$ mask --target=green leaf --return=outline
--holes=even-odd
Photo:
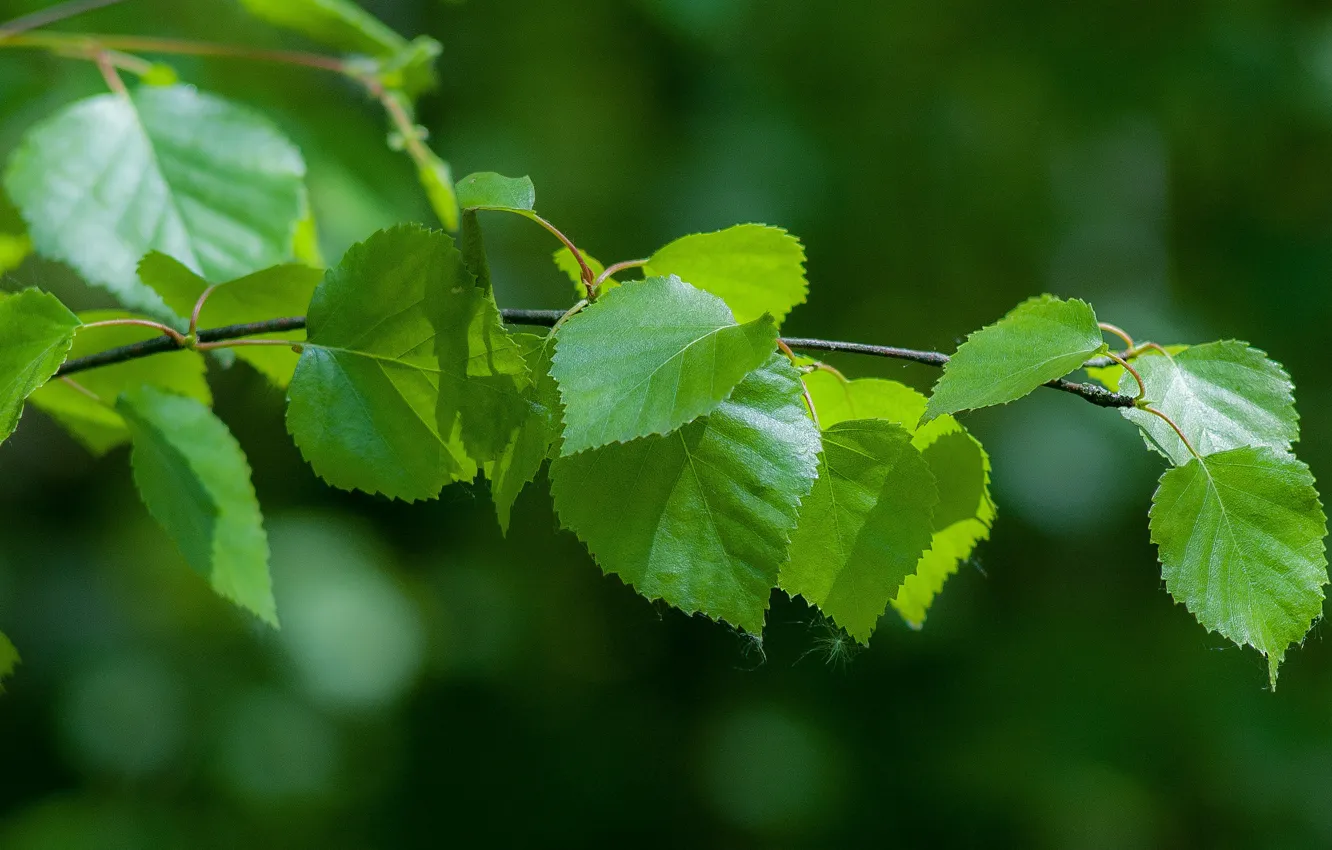
[[[302,33],[313,40],[340,50],[378,56],[396,54],[409,46],[407,40],[350,0],[240,0],[251,14],[274,25]]]
[[[724,302],[673,277],[632,282],[616,288],[569,320],[559,333],[552,367],[565,409],[564,455],[648,435],[668,433],[716,408],[743,377],[768,359],[775,346],[776,327],[768,316],[737,326]]]
[[[531,374],[531,381],[522,393],[527,408],[525,416],[508,444],[495,460],[485,466],[486,477],[491,481],[492,495],[501,529],[507,534],[512,506],[523,488],[535,478],[542,464],[559,438],[562,408],[556,383],[549,373],[555,340],[550,336],[542,337],[530,334],[513,334],[522,349]]]
[[[1199,454],[1208,455],[1244,446],[1268,446],[1280,452],[1288,451],[1299,435],[1298,415],[1295,409],[1291,379],[1284,369],[1258,350],[1236,341],[1225,341],[1193,346],[1171,357],[1158,356],[1140,358],[1134,363],[1146,386],[1146,398],[1153,406],[1173,419]],[[1171,426],[1158,417],[1139,409],[1125,408],[1120,412],[1142,430],[1149,446],[1159,450],[1177,466],[1187,464],[1192,456]]]
[[[444,50],[442,44],[429,36],[418,36],[396,53],[381,56],[374,73],[385,88],[401,90],[412,101],[423,93],[437,87],[438,80],[435,70],[435,62]]]
[[[426,192],[428,200],[444,228],[450,231],[458,231],[460,211],[458,199],[455,193],[451,169],[448,164],[433,152],[426,149],[426,161],[417,163],[419,180]]]
[[[878,379],[858,379],[845,382],[825,371],[815,371],[804,377],[824,428],[852,419],[877,418],[902,425],[912,436],[912,443],[930,467],[941,500],[934,512],[934,533],[928,550],[921,555],[913,573],[905,578],[891,604],[911,627],[921,628],[928,609],[946,581],[988,536],[997,511],[989,491],[991,463],[983,448],[952,415],[942,415],[917,429],[928,400],[922,394],[898,382]]]
[[[1,190],[0,193],[0,275],[17,269],[31,253],[32,245],[21,216]]]
[[[815,371],[805,375],[804,380],[816,407],[821,425],[825,430],[843,421],[858,419],[883,419],[900,424],[913,433],[925,410],[927,400],[920,392],[899,382],[881,379],[859,379],[844,381],[826,371]]]
[[[356,489],[411,501],[435,498],[446,483],[474,478],[478,462],[492,460],[504,449],[525,413],[521,392],[528,376],[521,350],[503,327],[491,294],[476,286],[450,236],[406,225],[383,231],[352,247],[316,290],[308,316],[308,340],[289,390],[288,427],[304,457],[327,482],[342,489]]]
[[[4,692],[3,681],[12,675],[15,668],[21,661],[19,654],[13,644],[4,634],[0,632],[0,693]]]
[[[780,228],[757,224],[742,224],[717,232],[684,236],[658,250],[651,259],[645,271],[648,276],[676,275],[686,282],[719,296],[729,305],[738,321],[746,322],[770,313],[779,324],[793,307],[805,301],[808,289],[804,268],[805,255],[800,241]]]
[[[933,513],[940,499],[930,469],[905,428],[880,419],[848,420],[824,430],[818,480],[801,507],[799,525],[792,538],[789,562],[781,568],[781,588],[792,595],[798,594],[814,604],[862,644],[867,644],[878,620],[931,542]]]
[[[30,404],[50,415],[93,454],[99,456],[129,441],[130,433],[124,419],[113,406],[120,393],[147,384],[164,391],[193,398],[207,406],[213,402],[207,379],[204,356],[195,351],[177,351],[100,367],[77,374],[74,380],[104,401],[99,402],[63,382],[50,383],[36,390],[30,398]],[[158,337],[160,333],[150,328],[135,326],[85,327],[78,328],[68,357],[72,359]],[[84,324],[136,317],[122,311],[88,311],[78,317]]]
[[[581,300],[587,297],[587,289],[582,280],[581,268],[575,256],[566,247],[559,247],[553,254],[552,258],[556,266],[570,278],[574,285],[576,297]],[[584,260],[595,276],[599,276],[605,271],[605,266],[595,258],[584,251],[582,255]],[[606,278],[599,289],[602,294],[620,285],[614,278]]]
[[[1090,378],[1103,384],[1107,389],[1117,393],[1121,391],[1121,382],[1126,373],[1121,365],[1113,364],[1108,366],[1098,367],[1088,367],[1084,370]],[[1177,354],[1187,349],[1188,345],[1170,345],[1164,347],[1167,353],[1172,355]],[[1160,352],[1155,349],[1147,349],[1135,356],[1135,363],[1143,357],[1160,356]],[[1129,394],[1136,395],[1137,388],[1130,378],[1130,386],[1123,391],[1133,391]]]
[[[783,357],[775,355],[736,386],[732,395],[709,415],[665,436],[654,436],[557,459],[551,466],[552,493],[561,521],[586,544],[606,574],[616,574],[650,600],[660,598],[682,610],[725,621],[756,635],[761,632],[771,588],[775,585],[802,498],[808,494],[816,474],[819,437],[804,408],[798,375]]]
[[[1158,546],[1167,588],[1210,631],[1215,631],[1237,644],[1253,646],[1268,658],[1272,687],[1287,646],[1302,639],[1313,621],[1322,614],[1323,586],[1328,580],[1324,553],[1325,519],[1309,468],[1295,458],[1267,447],[1243,447],[1196,459],[1165,472],[1153,499],[1150,523],[1152,539]]]
[[[323,271],[304,265],[289,264],[269,268],[217,286],[206,301],[199,319],[199,327],[208,328],[305,315],[316,287],[323,276]],[[157,292],[171,311],[183,318],[188,318],[209,283],[173,258],[154,252],[143,258],[138,271],[141,280]],[[288,347],[266,346],[238,346],[232,349],[237,357],[253,366],[277,386],[287,387],[300,356]],[[277,339],[301,342],[306,338],[302,329],[254,336],[246,339]]]
[[[173,256],[212,282],[230,280],[291,259],[296,229],[305,212],[304,163],[297,149],[269,123],[254,113],[188,86],[140,88],[132,98],[112,93],[79,101],[29,131],[11,159],[6,174],[6,187],[27,222],[37,251],[69,264],[92,283],[110,290],[129,306],[152,311],[162,306],[154,294],[137,280],[138,259],[153,249]]]
[[[292,257],[295,261],[311,267],[322,270],[326,265],[319,244],[318,227],[307,198],[304,214],[298,222],[293,239]]]
[[[491,172],[479,172],[468,175],[458,182],[456,189],[457,202],[464,209],[499,209],[521,211],[533,211],[535,202],[535,189],[529,177],[511,178]]]
[[[936,385],[925,414],[927,420],[943,414],[1007,403],[1022,397],[1044,384],[1075,371],[1088,359],[1107,350],[1091,306],[1080,300],[1063,300],[1045,295],[1027,300],[996,323],[971,334],[950,360]]]
[[[0,233],[0,275],[18,268],[31,252],[32,248],[31,239],[25,234]]]
[[[990,461],[981,444],[950,416],[943,416],[922,427],[913,437],[913,444],[921,453],[933,474],[941,500],[934,513],[934,531],[929,549],[922,555],[912,574],[906,577],[891,604],[911,627],[921,629],[929,608],[946,581],[974,551],[976,546],[988,537],[996,512],[990,492]]]
[[[225,425],[198,401],[143,386],[122,394],[116,406],[132,432],[134,480],[149,511],[175,541],[190,565],[208,579],[216,592],[276,627],[278,623],[268,566],[268,543],[245,455]]]
[[[80,320],[53,296],[31,288],[16,294],[0,298],[0,358],[0,443],[8,438],[16,428],[26,399],[53,376],[64,361],[73,344],[74,333]]]

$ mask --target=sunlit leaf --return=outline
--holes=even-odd
[[[1125,392],[1136,396],[1137,387],[1130,377],[1128,384],[1122,386],[1124,377],[1126,373],[1121,365],[1114,364],[1106,366],[1086,367],[1085,372],[1090,378],[1101,383],[1113,392]],[[1145,357],[1160,356],[1161,352],[1154,348],[1150,348],[1136,355],[1135,362]],[[1168,354],[1177,354],[1187,349],[1188,345],[1169,345],[1163,347]]]
[[[32,251],[31,239],[25,234],[0,233],[0,274],[17,269]]]
[[[298,222],[293,239],[292,257],[295,261],[317,269],[324,269],[326,265],[319,243],[318,226],[307,199],[305,213]]]
[[[555,460],[551,467],[552,493],[561,521],[586,544],[605,572],[618,575],[648,599],[660,598],[686,612],[699,612],[757,634],[761,632],[771,588],[775,586],[801,500],[807,496],[816,476],[819,437],[806,412],[796,371],[778,354],[736,386],[734,392],[709,415],[673,433],[612,445]]]
[[[947,364],[928,403],[925,418],[1006,403],[1022,397],[1044,384],[1075,371],[1088,359],[1107,350],[1090,305],[1076,299],[1066,301],[1046,295],[1025,301],[996,323],[971,334]]]
[[[1267,446],[1284,453],[1299,436],[1298,415],[1295,410],[1291,378],[1284,369],[1260,351],[1238,341],[1223,341],[1193,346],[1171,357],[1157,356],[1139,358],[1134,365],[1145,383],[1146,399],[1178,425],[1198,453],[1206,455],[1244,446]],[[1126,408],[1120,412],[1143,430],[1149,445],[1159,450],[1176,465],[1187,464],[1192,456],[1173,429],[1163,419],[1142,410]]]
[[[130,428],[133,446],[132,463],[135,482],[150,513],[176,542],[189,564],[209,580],[216,592],[276,627],[277,617],[268,566],[268,545],[247,459],[227,427],[198,401],[142,386],[122,394],[116,406]]]
[[[181,350],[112,364],[78,373],[74,378],[80,386],[100,398],[100,402],[64,382],[52,382],[36,390],[30,398],[30,404],[51,416],[94,455],[101,455],[129,441],[130,433],[123,418],[113,405],[122,392],[144,385],[153,386],[164,391],[193,398],[205,405],[211,405],[212,397],[206,378],[206,364],[201,353]],[[158,337],[161,333],[151,328],[131,326],[80,327],[68,356],[72,359]],[[134,317],[122,311],[90,311],[79,314],[79,319],[86,324]]]
[[[865,378],[844,381],[827,371],[814,371],[805,375],[804,379],[816,407],[821,426],[826,429],[846,420],[877,418],[899,423],[913,433],[925,409],[927,400],[920,392],[899,382],[881,379]]]
[[[270,268],[218,285],[209,296],[199,316],[199,327],[208,328],[305,315],[316,287],[323,276],[323,271],[304,265],[288,264]],[[209,283],[179,262],[155,251],[144,258],[138,267],[141,280],[159,294],[169,309],[182,318],[188,318]],[[300,356],[289,347],[266,345],[241,345],[232,349],[237,357],[253,366],[279,387],[286,387],[290,380]],[[246,337],[251,340],[285,340],[300,342],[305,341],[305,332],[300,329]]]
[[[747,322],[769,313],[779,324],[793,307],[805,301],[808,290],[804,269],[804,251],[800,241],[780,228],[757,224],[742,224],[717,232],[689,235],[676,240],[655,252],[645,270],[649,276],[674,275],[723,299],[740,322]]]
[[[1239,645],[1252,645],[1268,658],[1272,686],[1288,645],[1303,639],[1313,620],[1322,614],[1323,587],[1328,581],[1324,548],[1326,522],[1309,468],[1292,456],[1266,447],[1243,447],[1206,456],[1166,471],[1153,498],[1150,523],[1152,539],[1158,546],[1167,588],[1210,631],[1215,631]]]
[[[776,329],[769,316],[738,326],[722,300],[671,277],[631,282],[613,290],[567,322],[558,335],[552,368],[565,409],[564,454],[570,454],[615,442],[655,434],[665,434],[714,409],[748,373],[766,361],[775,347]]]
[[[0,443],[8,438],[16,428],[26,399],[53,376],[64,361],[73,343],[74,333],[80,322],[56,297],[30,288],[15,295],[0,297],[0,421]]]
[[[291,259],[296,228],[305,211],[303,180],[305,168],[300,152],[268,122],[250,111],[188,86],[141,87],[132,98],[112,93],[78,101],[30,130],[11,158],[5,177],[6,188],[25,218],[37,252],[72,265],[85,279],[116,294],[127,306],[151,310],[161,307],[157,297],[137,280],[137,261],[152,249],[173,256],[212,282],[227,281]]]
[[[552,258],[556,266],[569,277],[574,286],[576,298],[582,299],[587,297],[587,289],[582,279],[582,269],[573,253],[564,247],[560,247],[553,253]],[[600,276],[605,270],[606,266],[585,251],[581,251],[583,258],[592,272],[594,276]],[[620,285],[614,278],[606,278],[600,286],[600,292],[604,293]]]

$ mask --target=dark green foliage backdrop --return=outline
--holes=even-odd
[[[1164,593],[1144,520],[1159,467],[1115,414],[1051,392],[964,419],[991,450],[1000,518],[977,563],[950,581],[919,634],[886,617],[871,649],[847,661],[802,604],[776,600],[763,650],[712,625],[648,603],[597,570],[570,534],[556,532],[543,482],[520,497],[508,541],[500,538],[486,494],[455,486],[439,502],[406,507],[322,487],[283,434],[281,395],[240,367],[216,376],[217,410],[248,451],[269,523],[282,633],[270,633],[211,595],[136,500],[122,452],[96,462],[35,411],[0,451],[0,623],[26,657],[1,700],[0,847],[237,845],[390,846],[458,841],[811,846],[869,843],[1052,846],[1320,846],[1332,842],[1332,660],[1319,625],[1268,694],[1262,659],[1207,634]],[[950,350],[959,338],[1039,290],[1084,298],[1136,336],[1186,341],[1242,336],[1286,364],[1299,388],[1304,458],[1321,479],[1332,466],[1324,434],[1332,411],[1324,351],[1332,294],[1332,16],[1311,4],[874,2],[823,4],[745,0],[546,3],[389,1],[365,4],[402,32],[441,39],[443,88],[420,105],[434,144],[456,169],[533,175],[546,213],[601,259],[639,257],[682,233],[762,220],[797,232],[807,245],[812,298],[785,322],[786,332]],[[384,146],[383,114],[350,85],[309,71],[178,59],[183,78],[266,112],[304,149],[326,256],[402,219],[433,220],[407,161]],[[78,29],[292,45],[226,0],[132,0],[76,21]],[[55,107],[104,88],[93,67],[26,52],[0,50],[0,154]],[[549,263],[550,241],[521,222],[487,222],[495,284],[504,306],[566,307],[569,282]],[[3,278],[4,290],[39,284],[80,308],[104,303],[58,265],[32,260]],[[852,369],[926,387],[936,374],[922,367],[856,360]],[[0,0],[0,21],[41,5]]]

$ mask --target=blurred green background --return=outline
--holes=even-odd
[[[646,602],[599,570],[552,516],[544,479],[521,497],[509,539],[500,538],[485,488],[451,487],[437,503],[407,506],[323,488],[284,435],[282,395],[242,366],[216,372],[217,409],[247,449],[268,519],[282,632],[270,632],[211,595],[136,500],[123,450],[97,462],[35,411],[0,450],[0,624],[25,656],[0,703],[0,847],[390,847],[419,845],[1225,847],[1332,846],[1332,655],[1320,624],[1283,667],[1279,691],[1267,693],[1263,659],[1206,633],[1164,593],[1145,520],[1160,463],[1119,416],[1052,392],[966,419],[993,455],[999,522],[976,560],[949,583],[919,634],[886,616],[871,649],[847,659],[811,611],[776,594],[763,647],[716,625]],[[680,234],[752,220],[785,226],[805,239],[812,295],[787,323],[788,333],[943,349],[1038,291],[1090,299],[1102,318],[1161,342],[1246,338],[1287,365],[1298,385],[1306,461],[1328,481],[1332,381],[1325,367],[1332,307],[1332,12],[1321,3],[1269,0],[1157,3],[949,0],[579,0],[382,0],[365,5],[405,34],[442,40],[441,88],[420,104],[433,144],[456,168],[532,175],[543,213],[604,261],[642,256]],[[303,147],[326,256],[398,220],[433,221],[407,159],[386,149],[384,116],[347,82],[309,70],[175,58],[184,79],[262,110]],[[63,28],[176,36],[268,46],[305,46],[246,17],[231,0],[131,0]],[[92,66],[14,49],[0,51],[0,155],[36,120],[104,86]],[[548,260],[555,243],[523,221],[486,220],[497,289],[503,306],[567,306],[570,286]],[[32,260],[3,278],[3,287],[45,286],[79,307],[103,303],[54,263]],[[936,375],[924,367],[841,358],[845,372],[898,378],[925,389]],[[44,4],[0,0],[0,21]]]

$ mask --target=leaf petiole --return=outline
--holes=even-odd
[[[89,329],[103,327],[130,326],[139,326],[154,329],[169,337],[179,346],[185,346],[186,336],[170,326],[152,320],[127,318],[100,321],[79,325],[80,329]]]
[[[1192,445],[1178,425],[1166,414],[1152,407],[1147,403],[1137,403],[1135,407],[1158,417],[1167,423],[1175,432],[1193,457],[1201,462],[1202,458]]]
[[[1126,352],[1134,351],[1135,347],[1134,341],[1128,333],[1116,325],[1104,322],[1098,322],[1098,326],[1101,331],[1110,333],[1118,337],[1124,341],[1126,345]]]

